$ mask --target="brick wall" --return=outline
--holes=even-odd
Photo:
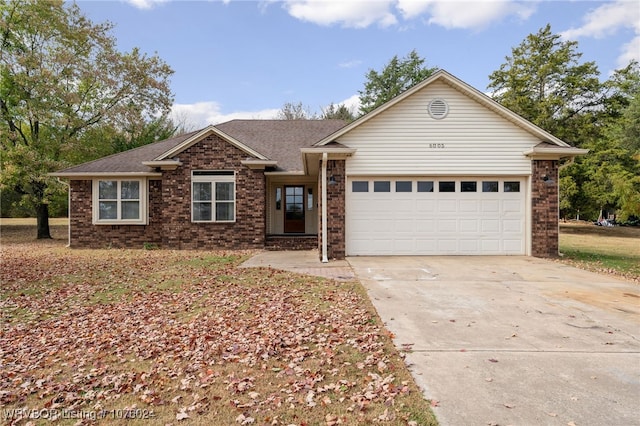
[[[532,160],[532,255],[536,257],[557,257],[559,252],[559,208],[558,187],[559,181],[557,160]]]
[[[333,176],[335,180],[335,184],[327,185],[327,216],[328,220],[327,225],[327,257],[330,259],[345,259],[345,191],[346,185],[345,160],[328,160],[327,165],[327,179]],[[318,239],[320,258],[322,255],[322,221],[322,185],[326,183],[322,181],[322,174],[320,173],[318,186],[320,195],[319,222],[318,222],[320,239]]]
[[[262,170],[251,170],[240,163],[248,157],[246,153],[216,136],[211,135],[179,154],[179,158],[183,165],[172,171],[164,171],[162,180],[150,181],[149,192],[149,225],[92,225],[92,184],[91,180],[71,181],[71,203],[70,218],[72,247],[89,247],[93,248],[116,247],[142,248],[145,243],[157,244],[163,248],[174,249],[241,249],[264,248],[266,216],[265,203],[265,177]],[[191,223],[191,170],[236,170],[236,223]]]
[[[92,180],[70,180],[70,245],[74,248],[106,248],[110,247],[119,248],[125,247],[132,248],[143,248],[146,243],[160,245],[162,240],[162,202],[161,198],[162,182],[158,180],[151,180],[148,185],[149,213],[148,225],[92,225]]]
[[[249,155],[215,135],[210,135],[179,154],[178,157],[183,164],[175,170],[163,172],[163,230],[162,247],[172,249],[240,249],[263,248],[265,243],[265,188],[266,182],[263,170],[251,170],[240,163]],[[192,223],[191,218],[191,170],[236,170],[236,221],[232,223]]]

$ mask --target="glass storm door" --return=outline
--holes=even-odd
[[[304,204],[304,186],[285,186],[285,197],[284,233],[305,233],[305,223],[304,219],[305,215]]]

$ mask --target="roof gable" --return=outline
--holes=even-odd
[[[474,100],[486,108],[496,113],[539,139],[540,141],[563,147],[569,147],[571,146],[495,101],[488,96],[447,72],[443,70],[439,70],[422,82],[404,92],[367,114],[363,116],[332,134],[319,141],[315,146],[322,146],[332,142],[375,117],[383,113],[394,106],[436,82],[441,81]]]

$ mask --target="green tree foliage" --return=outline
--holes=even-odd
[[[1,159],[0,189],[9,189],[21,195],[22,202],[35,210],[38,221],[38,238],[50,238],[48,226],[48,203],[53,195],[62,191],[62,185],[47,174],[78,160],[76,151],[97,127],[112,128],[118,134],[136,134],[157,118],[168,114],[173,98],[169,88],[168,78],[173,72],[168,65],[157,56],[148,56],[137,49],[125,53],[117,51],[116,40],[110,35],[111,23],[94,24],[83,15],[76,4],[65,4],[61,1],[12,0],[0,3],[0,141],[4,154]]]
[[[599,80],[599,73],[595,62],[580,63],[581,54],[577,51],[578,43],[574,41],[562,41],[560,35],[552,33],[550,24],[535,33],[528,35],[522,43],[512,49],[512,55],[505,58],[506,62],[490,75],[490,83],[488,87],[493,93],[493,98],[508,108],[563,140],[578,147],[589,139],[601,137],[597,119],[604,101],[603,88]]]
[[[338,119],[350,122],[354,121],[355,117],[351,109],[342,104],[337,105],[332,103],[322,110],[322,119]]]
[[[369,70],[366,76],[365,88],[359,92],[360,106],[360,114],[366,114],[427,78],[435,72],[438,68],[428,68],[424,66],[426,60],[419,56],[415,50],[412,50],[406,57],[399,59],[396,54],[381,71]]]
[[[637,62],[633,62],[626,68],[616,71],[612,77],[602,84],[598,78],[599,72],[594,62],[580,62],[581,54],[576,41],[562,41],[560,36],[553,33],[548,25],[536,33],[530,35],[518,46],[512,49],[512,54],[500,68],[491,74],[489,87],[497,101],[568,143],[589,149],[589,154],[576,158],[574,163],[562,166],[560,183],[560,208],[563,215],[574,217],[580,212],[582,218],[596,219],[601,209],[616,211],[622,219],[640,214],[640,176],[638,141],[638,95],[640,87],[640,75]]]

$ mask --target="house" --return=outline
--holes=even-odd
[[[73,167],[52,174],[69,180],[70,247],[141,247],[146,243],[174,249],[318,249],[322,260],[360,255],[528,255],[550,258],[558,254],[558,170],[561,161],[586,153],[554,137],[445,71],[438,71],[426,80],[350,124],[335,120],[234,120]]]

